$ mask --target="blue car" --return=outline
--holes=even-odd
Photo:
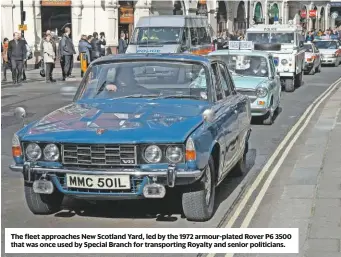
[[[28,207],[35,214],[50,214],[59,211],[64,196],[94,200],[150,198],[163,198],[169,188],[177,187],[182,193],[182,205],[185,216],[190,220],[203,221],[212,218],[215,199],[215,188],[231,170],[239,175],[245,168],[245,156],[248,150],[251,114],[249,98],[236,92],[225,63],[221,61],[211,61],[204,57],[189,55],[157,54],[152,55],[128,54],[102,57],[90,65],[75,95],[72,103],[49,114],[44,117],[25,126],[13,136],[12,147],[14,162],[9,168],[23,173],[25,194]],[[17,107],[16,116],[25,117],[26,112],[23,108]],[[200,86],[195,84],[200,77]]]

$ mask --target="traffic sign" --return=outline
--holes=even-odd
[[[339,18],[338,17],[338,12],[333,12],[331,16],[333,19]]]
[[[18,30],[21,31],[26,31],[27,29],[27,24],[21,24],[19,25],[18,26]]]

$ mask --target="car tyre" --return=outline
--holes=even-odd
[[[272,125],[273,123],[273,114],[270,110],[266,115],[263,116],[263,125]]]
[[[299,72],[301,73],[295,75],[295,79],[294,84],[295,82],[295,87],[297,87],[297,88],[302,86],[303,74],[303,72]]]
[[[293,79],[285,79],[284,83],[285,91],[287,92],[291,92],[295,91],[294,82],[293,84]]]
[[[184,214],[188,220],[195,221],[206,221],[210,219],[213,215],[214,211],[215,197],[215,187],[216,189],[215,180],[215,173],[213,157],[211,156],[208,163],[207,167],[205,169],[204,174],[200,181],[196,183],[199,186],[193,186],[189,189],[190,191],[183,192],[182,197],[182,206]],[[210,190],[208,193],[208,189]],[[209,196],[207,195],[209,192]]]
[[[55,213],[61,210],[61,206],[64,196],[63,194],[56,190],[51,194],[50,195],[44,194],[38,194],[33,191],[32,184],[25,184],[24,189],[25,197],[28,207],[33,214],[40,215],[47,215]]]

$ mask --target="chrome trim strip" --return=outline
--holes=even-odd
[[[150,170],[146,171],[138,169],[123,169],[101,170],[97,170],[71,169],[49,168],[36,167],[32,167],[32,171],[36,172],[47,173],[45,172],[58,173],[83,174],[94,175],[122,175],[145,176],[158,176],[167,177],[168,173],[168,169],[160,170]],[[187,178],[196,178],[200,177],[204,172],[200,170],[186,171],[182,169],[176,171],[176,177]],[[9,166],[12,171],[21,172],[23,171],[23,166],[18,166],[13,164]]]

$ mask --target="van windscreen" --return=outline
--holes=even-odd
[[[130,44],[135,45],[155,44],[180,44],[182,39],[182,36],[183,28],[175,27],[139,27],[141,28],[136,28],[133,34],[132,40],[131,40]]]

